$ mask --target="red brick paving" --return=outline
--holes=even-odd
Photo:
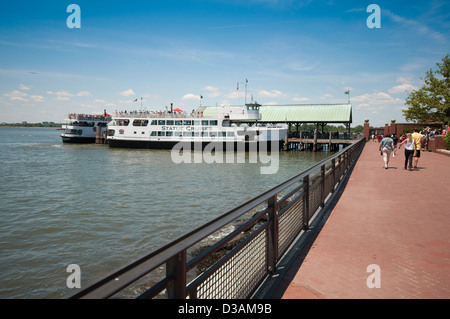
[[[375,142],[368,142],[354,168],[343,193],[304,259],[295,262],[281,286],[288,287],[282,294],[283,299],[415,299],[446,299],[450,297],[450,157],[437,153],[423,152],[416,170],[404,170],[404,149],[397,151],[397,156],[390,159],[390,169],[384,169],[384,164],[378,150],[379,144]],[[380,270],[380,288],[368,288],[367,278],[375,273],[367,271],[367,267],[372,264],[378,265]]]

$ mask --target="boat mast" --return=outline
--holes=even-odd
[[[247,87],[248,79],[246,79],[245,86],[245,104],[247,104],[247,99],[246,101],[247,95]]]

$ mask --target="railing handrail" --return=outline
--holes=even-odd
[[[184,252],[195,244],[222,228],[267,200],[269,200],[294,184],[298,182],[303,182],[305,178],[328,163],[332,163],[358,144],[363,142],[364,138],[355,142],[351,145],[335,154],[323,160],[295,176],[276,186],[245,202],[223,214],[184,234],[176,238],[170,242],[112,271],[95,282],[88,285],[82,289],[66,297],[67,298],[107,298],[112,296],[145,275],[163,264],[169,260]]]

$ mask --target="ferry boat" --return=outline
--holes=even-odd
[[[107,142],[110,147],[161,149],[171,149],[179,143],[183,144],[183,150],[190,146],[192,150],[204,149],[208,147],[221,150],[232,150],[258,151],[263,148],[269,151],[275,147],[279,149],[283,145],[288,129],[287,123],[274,125],[259,123],[260,117],[259,110],[260,104],[254,103],[238,107],[218,107],[215,116],[205,116],[199,111],[188,114],[178,109],[162,112],[144,112],[116,113],[112,120],[108,125]]]
[[[94,143],[99,135],[101,138],[106,132],[107,128],[107,124],[111,121],[112,117],[106,111],[102,114],[80,114],[72,113],[67,116],[65,120],[66,123],[61,126],[64,131],[61,135],[63,143]]]

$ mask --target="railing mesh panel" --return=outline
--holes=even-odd
[[[281,254],[288,248],[290,244],[299,233],[302,229],[304,224],[303,217],[303,210],[304,210],[302,197],[298,197],[283,213],[279,218],[279,222],[278,226],[279,232],[279,241],[278,245],[279,253]]]
[[[248,298],[252,291],[264,277],[266,273],[266,231],[262,231],[246,245],[236,253],[233,257],[220,267],[199,286],[197,292],[197,298],[202,299],[243,299]]]

